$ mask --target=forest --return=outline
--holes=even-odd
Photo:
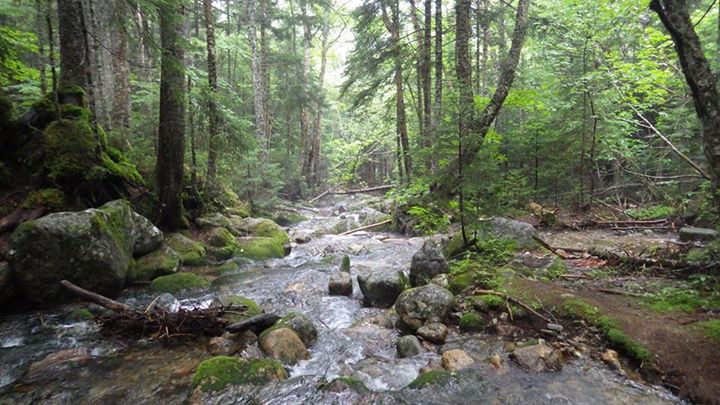
[[[127,0],[0,0],[0,403],[540,403],[558,397],[573,403],[720,403],[720,58],[720,1],[714,0]]]

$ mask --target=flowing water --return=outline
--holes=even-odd
[[[205,403],[266,404],[335,404],[358,403],[387,404],[466,404],[470,403],[513,404],[653,404],[676,403],[677,399],[663,389],[640,385],[588,358],[572,359],[560,372],[539,374],[523,372],[510,362],[499,338],[485,334],[462,334],[452,331],[441,351],[460,347],[476,359],[476,366],[458,373],[448,384],[412,389],[406,387],[430,361],[438,361],[440,355],[430,351],[414,358],[398,359],[394,346],[400,332],[390,327],[395,317],[393,311],[363,307],[356,279],[353,297],[332,297],[327,294],[328,275],[338,269],[341,255],[350,255],[353,277],[365,268],[408,269],[412,255],[422,246],[424,238],[407,238],[392,234],[363,232],[351,236],[319,235],[306,244],[296,246],[287,258],[247,263],[238,271],[215,279],[211,288],[178,296],[174,307],[207,305],[216,295],[230,293],[255,299],[266,311],[279,314],[294,311],[308,315],[318,328],[318,340],[310,350],[310,359],[288,369],[291,378],[264,386],[234,386],[220,392],[193,397],[197,401]],[[184,403],[191,396],[190,383],[195,365],[210,355],[204,342],[164,348],[153,342],[137,342],[130,346],[102,336],[93,321],[68,322],[66,318],[67,307],[54,310],[10,315],[0,321],[0,404],[46,403],[61,404],[98,403]],[[339,222],[331,210],[322,210],[312,218],[293,227],[293,234],[317,234]],[[323,383],[339,376],[354,376],[370,389],[366,392],[322,389]],[[136,306],[147,305],[154,297],[146,291],[136,289],[120,299]],[[80,360],[30,368],[31,364],[59,352]],[[498,371],[483,360],[494,354],[504,357],[505,365]],[[240,353],[246,357],[263,356],[255,344]],[[351,211],[343,216],[345,221],[360,221]]]

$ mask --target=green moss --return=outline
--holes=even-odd
[[[653,206],[645,208],[640,208],[630,209],[626,210],[626,213],[633,218],[639,220],[650,220],[664,218],[668,217],[674,214],[676,210],[674,207],[659,205],[661,206]]]
[[[704,334],[718,343],[720,343],[720,320],[715,319],[713,320],[704,321],[695,323],[694,325],[700,328]]]
[[[252,259],[259,260],[274,258],[282,258],[285,254],[284,244],[277,241],[279,239],[267,237],[246,237],[246,238],[237,238],[237,247],[234,252],[235,255]]]
[[[129,267],[128,281],[150,281],[160,276],[165,275],[172,274],[178,271],[181,264],[179,255],[166,245],[163,245],[162,247],[133,261]]]
[[[474,296],[470,297],[474,304],[489,309],[497,309],[505,307],[505,301],[502,297],[494,295],[489,295],[482,295]]]
[[[273,239],[279,244],[282,245],[290,242],[289,236],[286,231],[279,227],[277,224],[270,220],[266,219],[262,219],[251,228],[252,235],[258,237],[265,237]]]
[[[203,243],[191,239],[179,233],[174,233],[176,234],[167,235],[165,241],[167,245],[180,255],[182,263],[187,266],[198,266],[203,264],[206,253],[206,249]]]
[[[212,229],[208,240],[208,244],[213,247],[222,247],[235,246],[236,242],[235,238],[230,231],[225,228],[218,227]]]
[[[66,317],[66,321],[75,322],[93,319],[94,315],[86,308],[76,308],[69,313]]]
[[[98,161],[99,146],[89,123],[85,121],[63,119],[52,122],[45,130],[44,147],[46,157],[45,162],[49,178],[56,180],[86,178]]]
[[[351,389],[357,393],[362,394],[369,392],[369,390],[361,380],[355,377],[351,376],[341,376],[334,379],[328,383],[322,385],[322,389],[331,391],[336,390],[336,387],[341,386],[347,387]]]
[[[193,387],[198,388],[202,391],[215,391],[220,390],[229,385],[237,385],[248,384],[259,385],[287,378],[287,373],[280,363],[274,360],[268,359],[260,359],[250,360],[242,358],[223,356],[216,356],[203,361],[198,366],[193,378]]]
[[[351,266],[350,259],[348,255],[344,255],[342,259],[342,262],[340,267],[340,271],[346,272],[349,273],[350,271]]]
[[[617,348],[627,356],[642,362],[646,362],[652,359],[652,355],[650,351],[638,342],[631,338],[619,329],[612,328],[605,332],[607,338],[611,345]]]
[[[211,284],[201,276],[191,273],[178,273],[159,277],[153,280],[150,286],[152,290],[160,292],[176,293],[182,290],[190,288],[206,288]]]
[[[568,317],[582,319],[590,323],[595,323],[599,314],[599,310],[593,306],[580,299],[572,298],[564,301],[561,307],[561,314]]]
[[[451,372],[445,371],[430,371],[420,375],[408,385],[408,388],[413,389],[420,389],[429,386],[445,385],[449,383],[455,379],[455,374]]]
[[[103,167],[110,175],[141,185],[144,184],[144,179],[135,166],[131,163],[121,154],[120,155],[114,154],[112,156],[106,152],[101,154],[101,159]]]
[[[470,312],[462,315],[460,319],[459,324],[460,329],[464,332],[477,332],[483,329],[485,322],[483,318],[478,313],[474,312]]]
[[[443,250],[444,256],[447,258],[452,258],[463,252],[464,242],[461,234],[458,234],[451,238],[451,239],[448,243]]]
[[[558,258],[554,258],[553,262],[545,269],[545,274],[543,277],[544,280],[549,281],[554,280],[558,278],[562,275],[566,273],[568,269],[567,265],[562,259]]]
[[[233,272],[239,269],[240,267],[236,262],[232,261],[227,261],[224,263],[216,269],[217,274],[221,275],[225,273]]]
[[[662,289],[657,293],[646,296],[644,300],[647,305],[654,310],[660,312],[681,312],[692,313],[699,309],[708,309],[720,307],[720,296],[711,294],[702,294],[698,291],[688,286],[684,288],[668,287]]]
[[[57,211],[67,207],[65,195],[62,191],[54,188],[45,188],[30,193],[26,197],[20,204],[20,208],[27,209],[41,207],[45,208],[49,211]]]
[[[91,111],[87,108],[69,104],[62,104],[60,108],[61,117],[64,119],[69,119],[82,121],[86,122],[90,122],[91,118]]]

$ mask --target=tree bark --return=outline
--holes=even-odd
[[[299,107],[300,111],[300,137],[302,146],[301,173],[306,180],[311,183],[311,179],[312,141],[310,133],[310,127],[309,94],[310,54],[312,47],[312,33],[311,18],[307,12],[307,1],[301,0],[300,3],[302,27],[303,31],[302,41],[303,49],[303,55],[300,82],[301,80],[301,86],[300,103]]]
[[[209,128],[208,158],[207,175],[207,183],[210,189],[214,189],[217,171],[217,161],[220,147],[219,118],[217,104],[216,100],[218,96],[217,69],[216,52],[214,28],[214,20],[212,8],[212,0],[203,0],[203,6],[206,25],[207,61],[208,73],[208,81],[210,89],[210,94],[207,101]]]
[[[422,135],[423,145],[428,156],[432,156],[430,149],[433,143],[432,106],[432,99],[431,94],[432,90],[431,75],[431,55],[432,16],[432,0],[425,0],[424,5],[424,29],[422,55],[422,64],[421,71],[422,77],[424,120],[423,126],[424,132]],[[431,171],[432,167],[431,159],[426,157],[425,162],[426,170]]]
[[[409,0],[411,8],[410,15],[414,33],[416,39],[417,49],[415,61],[416,75],[415,74],[417,93],[416,106],[416,110],[418,117],[418,124],[420,136],[420,143],[424,148],[425,144],[424,134],[426,130],[425,123],[423,102],[424,98],[423,89],[423,64],[424,46],[423,29],[420,24],[417,14],[418,12],[415,0]],[[410,89],[412,98],[412,88],[410,88]]]
[[[703,52],[700,41],[695,31],[689,15],[687,1],[683,0],[668,1],[652,0],[649,7],[657,13],[673,40],[684,75],[692,93],[695,110],[701,124],[704,149],[712,179],[711,194],[714,200],[716,213],[720,213],[720,104],[715,79],[708,61]]]
[[[437,138],[437,132],[439,124],[442,120],[442,101],[443,85],[442,81],[443,73],[443,61],[442,8],[442,0],[435,0],[435,92],[431,123],[432,127],[430,134],[430,141],[433,146]],[[430,162],[431,173],[435,173],[437,166],[437,162],[434,153],[431,153]]]
[[[264,97],[263,93],[262,60],[262,55],[258,41],[257,35],[258,27],[257,10],[255,0],[248,0],[248,38],[250,43],[251,53],[251,64],[253,91],[254,108],[255,134],[258,145],[260,149],[260,157],[264,160],[267,156],[268,151],[266,147],[267,141],[266,115]]]
[[[92,59],[87,54],[87,43],[82,21],[83,9],[81,2],[78,0],[57,0],[59,32],[60,56],[60,69],[59,88],[69,88],[77,85],[86,91],[89,91],[89,86],[88,77],[90,70],[90,64]]]
[[[37,62],[38,66],[40,83],[40,89],[42,95],[46,94],[48,90],[46,73],[47,59],[45,48],[47,39],[45,22],[47,14],[47,4],[46,0],[36,0],[35,2],[36,20],[35,21],[37,34],[38,54]]]
[[[112,34],[114,52],[112,68],[114,77],[113,96],[113,102],[111,116],[111,122],[112,128],[121,130],[127,132],[130,128],[131,107],[130,92],[129,44],[127,31],[123,24],[126,20],[128,15],[128,7],[126,2],[122,1],[116,1],[115,8],[116,26]]]
[[[184,216],[182,203],[184,147],[185,123],[184,64],[184,51],[181,45],[183,21],[181,12],[182,0],[162,1],[159,6],[161,50],[160,109],[158,136],[158,153],[156,166],[157,184],[160,203],[157,224],[165,229],[174,230],[187,227],[188,223]]]
[[[317,102],[313,131],[311,139],[311,145],[309,161],[309,169],[310,175],[309,184],[312,188],[319,183],[318,169],[320,158],[322,127],[323,108],[324,100],[323,94],[321,89],[321,95]],[[321,63],[318,81],[319,88],[322,89],[324,85],[324,81],[327,67],[327,56],[329,49],[329,24],[325,22],[322,33]]]

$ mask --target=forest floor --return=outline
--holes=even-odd
[[[719,307],[706,308],[694,307],[695,295],[668,298],[667,294],[687,292],[687,282],[664,274],[647,270],[635,271],[608,270],[603,261],[592,257],[587,257],[567,261],[569,269],[566,276],[550,281],[515,278],[510,282],[509,290],[522,297],[541,302],[543,306],[560,308],[570,299],[582,301],[597,309],[598,315],[611,318],[625,334],[652,352],[652,365],[635,363],[636,370],[629,369],[630,373],[637,371],[651,383],[661,383],[669,387],[681,396],[700,403],[720,403],[720,341],[710,336],[698,323],[719,318]],[[541,237],[553,246],[578,247],[600,247],[628,251],[652,250],[670,246],[676,235],[671,233],[633,232],[605,230],[587,230],[583,231],[544,232]]]

